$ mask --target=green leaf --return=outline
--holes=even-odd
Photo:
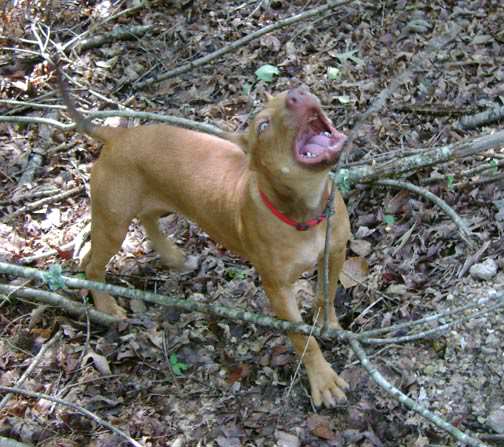
[[[62,269],[61,265],[56,263],[51,265],[48,270],[48,271],[43,273],[43,279],[51,290],[55,291],[64,287],[64,281],[62,277]]]
[[[251,84],[247,83],[245,83],[242,88],[242,92],[244,96],[248,96],[250,93],[252,87]]]
[[[267,64],[260,67],[260,68],[256,70],[255,74],[258,79],[267,82],[272,82],[273,78],[275,75],[279,75],[279,71],[277,67],[269,64]]]
[[[231,267],[225,270],[224,275],[226,279],[231,280],[236,278],[237,279],[242,279],[240,280],[246,279],[247,275],[246,271],[236,268]]]
[[[179,361],[175,353],[172,353],[169,358],[170,365],[175,375],[182,375],[184,371],[185,370],[189,368],[189,365]]]
[[[447,182],[448,190],[452,190],[453,189],[454,181],[454,176],[452,175],[448,175],[447,178]]]
[[[393,225],[395,222],[395,217],[392,215],[384,215],[383,220],[385,224],[389,225]]]
[[[335,67],[331,67],[333,66],[327,68],[327,75],[329,80],[339,80],[341,77],[341,70]]]
[[[491,162],[489,162],[492,169],[491,171],[493,175],[496,175],[498,172],[498,166],[496,158],[489,161]]]

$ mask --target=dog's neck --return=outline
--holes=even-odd
[[[283,178],[281,182],[276,179],[272,179],[261,173],[257,173],[257,187],[279,211],[291,219],[301,222],[317,217],[325,210],[327,203],[327,193],[329,189],[329,179],[328,172],[308,176],[302,179],[297,179],[289,181]]]

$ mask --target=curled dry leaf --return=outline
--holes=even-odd
[[[92,359],[96,369],[103,375],[111,375],[111,370],[108,361],[105,356],[98,354],[94,351],[90,350],[87,355],[83,359],[84,365],[90,358]]]

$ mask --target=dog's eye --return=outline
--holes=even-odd
[[[257,127],[257,134],[259,135],[267,129],[270,125],[269,121],[265,120],[265,121],[260,122]]]

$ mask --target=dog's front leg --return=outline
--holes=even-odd
[[[325,359],[315,338],[311,336],[306,336],[301,334],[289,333],[288,335],[292,343],[297,354],[301,356],[307,372],[311,389],[311,394],[313,401],[316,406],[323,404],[328,407],[334,407],[337,403],[341,403],[346,401],[344,390],[348,388],[347,383],[337,375],[330,365]],[[293,288],[292,286],[283,286],[277,283],[265,281],[263,277],[263,286],[271,302],[272,309],[278,318],[294,322],[303,322],[298,308]]]

